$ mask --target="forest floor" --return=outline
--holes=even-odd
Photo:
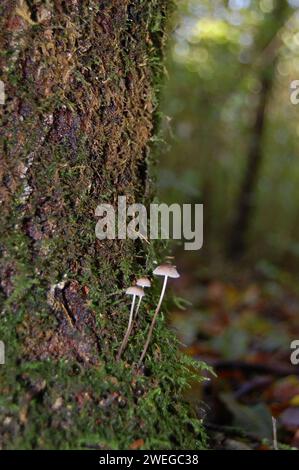
[[[182,350],[190,356],[203,360],[214,367],[217,377],[212,377],[203,385],[193,385],[187,393],[187,398],[197,407],[199,415],[203,417],[210,436],[210,446],[215,449],[254,449],[265,450],[273,448],[273,431],[277,428],[279,448],[299,448],[299,367],[291,364],[291,342],[299,338],[299,293],[292,277],[287,273],[282,272],[267,264],[261,265],[259,269],[252,272],[237,272],[231,269],[226,269],[226,274],[213,272],[201,266],[192,258],[176,260],[183,277],[176,286],[175,304],[169,319],[170,325],[177,333],[182,344]],[[275,426],[272,417],[277,421]]]

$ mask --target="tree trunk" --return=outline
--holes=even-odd
[[[147,359],[146,368],[137,376],[132,367],[140,356],[150,318],[144,310],[139,326],[122,361],[116,364],[115,356],[127,326],[129,307],[122,290],[139,275],[152,273],[154,249],[139,241],[100,241],[95,238],[95,207],[102,202],[115,204],[119,195],[126,195],[129,202],[148,202],[150,195],[148,164],[151,154],[149,144],[155,132],[157,95],[162,69],[161,62],[169,4],[168,0],[48,0],[1,0],[1,78],[5,87],[5,105],[0,105],[1,121],[1,291],[0,338],[6,346],[6,365],[0,365],[0,448],[7,448],[176,448],[201,447],[200,425],[182,399],[182,383],[188,379],[172,336],[160,322]],[[147,312],[156,299],[149,295]]]
[[[257,40],[257,46],[261,53],[259,73],[259,77],[261,88],[256,109],[256,113],[250,137],[250,142],[245,172],[238,199],[235,219],[233,223],[228,248],[228,254],[231,259],[237,259],[243,256],[246,249],[247,235],[255,205],[256,191],[256,186],[263,157],[263,140],[266,128],[266,119],[267,107],[274,84],[278,50],[278,40],[277,35],[289,14],[290,10],[287,1],[276,0],[274,8],[262,26],[260,36]]]
[[[240,258],[244,254],[246,247],[246,238],[254,205],[254,201],[256,188],[256,184],[260,167],[262,162],[263,148],[263,139],[265,127],[267,103],[273,86],[274,76],[274,68],[270,76],[264,77],[261,83],[261,90],[259,98],[259,102],[257,107],[255,120],[250,140],[250,145],[245,174],[238,200],[238,204],[237,215],[233,225],[232,234],[229,243],[229,254],[232,259]]]

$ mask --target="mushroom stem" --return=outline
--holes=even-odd
[[[130,330],[128,335],[128,339],[131,334],[134,324],[137,318],[138,313],[142,299],[142,297],[140,297],[137,305],[136,310],[131,323]]]
[[[154,327],[156,322],[157,316],[161,307],[166,288],[168,277],[169,276],[165,276],[163,285],[159,301],[152,320],[147,338],[146,342],[143,349],[141,356],[138,363],[138,368],[140,367],[142,363],[148,348],[152,335]]]
[[[126,333],[123,340],[119,350],[117,356],[116,360],[119,361],[124,350],[127,344],[130,334],[132,326],[133,321],[133,317],[134,309],[135,305],[136,295],[134,295],[132,301],[131,309],[129,319],[129,321]]]
[[[137,318],[138,313],[142,299],[141,297],[140,297],[138,302],[136,310],[134,316],[134,320],[138,319]]]

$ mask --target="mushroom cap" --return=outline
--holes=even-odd
[[[159,266],[153,271],[153,274],[161,276],[166,276],[172,278],[179,278],[180,276],[180,275],[177,270],[176,267],[170,264],[163,264]]]
[[[126,294],[134,296],[143,297],[145,294],[142,288],[137,286],[131,286],[133,287],[129,287],[126,291]]]
[[[145,287],[151,287],[151,283],[149,279],[145,277],[141,277],[143,278],[138,279],[136,283],[136,285],[144,288]]]

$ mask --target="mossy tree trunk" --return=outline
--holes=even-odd
[[[132,365],[138,360],[150,318],[146,313],[156,295],[151,298],[122,362],[116,364],[115,355],[125,330],[128,317],[128,306],[121,291],[139,274],[150,273],[155,249],[139,241],[100,241],[95,238],[95,207],[102,202],[116,203],[118,195],[126,195],[129,203],[148,201],[150,196],[148,165],[151,160],[150,144],[155,132],[157,97],[162,71],[161,62],[169,0],[26,0],[2,0],[1,5],[1,78],[5,86],[5,105],[1,107],[1,295],[0,336],[6,347],[6,365],[0,365],[0,448],[117,448],[140,447],[151,448],[200,447],[202,443],[201,425],[182,401],[181,394],[188,378],[171,335],[160,321],[147,361],[147,368],[139,375],[134,374]]]

